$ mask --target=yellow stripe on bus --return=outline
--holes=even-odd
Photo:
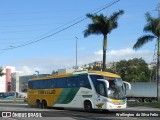
[[[52,107],[55,103],[62,92],[63,90],[63,88],[58,88],[54,89],[47,89],[39,90],[41,89],[37,90],[32,90],[28,89],[28,97],[33,99],[29,99],[28,102],[29,105],[34,105],[35,106],[36,105],[36,101],[37,99],[41,101],[42,103],[42,100],[46,100],[47,102],[47,106]],[[42,94],[44,95],[39,95]]]

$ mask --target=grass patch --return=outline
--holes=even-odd
[[[149,103],[139,103],[137,104],[142,105],[152,107],[160,108],[160,102],[151,102]]]
[[[141,103],[137,102],[129,102],[127,103],[132,105],[139,106],[146,106],[151,107],[160,108],[160,102],[150,102],[146,103],[142,102]]]

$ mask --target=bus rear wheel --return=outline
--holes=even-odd
[[[45,109],[47,108],[47,104],[46,100],[43,100],[42,103],[42,108],[46,108]]]
[[[85,101],[84,104],[84,110],[88,112],[92,112],[92,105],[90,101]]]
[[[41,105],[40,100],[36,100],[36,106],[37,108],[41,108]]]

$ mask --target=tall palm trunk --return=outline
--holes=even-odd
[[[106,55],[107,41],[107,35],[104,35],[103,44],[103,66],[102,71],[105,71],[106,67]]]
[[[157,62],[157,98],[159,103],[160,101],[160,35],[158,38],[158,49],[157,53],[158,57]]]

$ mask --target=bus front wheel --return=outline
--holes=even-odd
[[[44,99],[42,102],[42,108],[47,108],[47,103]]]
[[[90,112],[92,111],[92,105],[90,101],[85,101],[84,104],[84,110]]]

